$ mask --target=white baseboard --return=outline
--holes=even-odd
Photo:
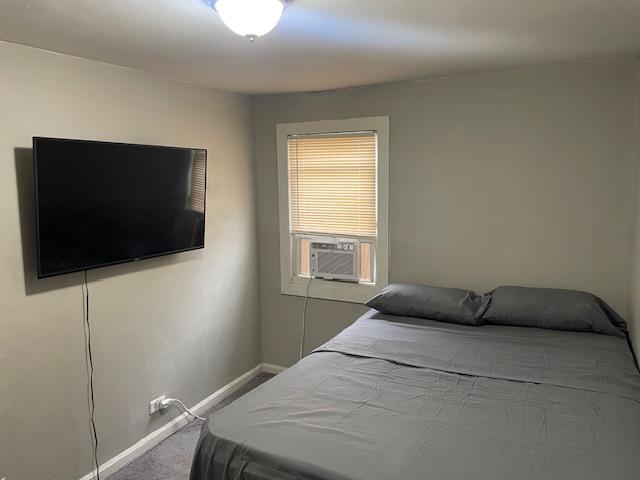
[[[103,463],[100,467],[101,478],[104,478],[122,468],[141,456],[190,422],[187,414],[183,413],[112,458]],[[261,372],[278,374],[286,368],[275,365],[261,363],[218,390],[191,408],[197,414],[203,413],[224,398],[238,390]],[[80,478],[80,480],[95,480],[95,470]]]

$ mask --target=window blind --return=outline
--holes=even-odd
[[[377,233],[377,191],[376,186],[377,144],[375,131],[353,133],[322,135],[304,135],[288,137],[290,225],[292,233],[340,234],[345,235],[375,237]]]
[[[190,183],[190,188],[189,209],[195,212],[204,213],[205,207],[205,194],[206,172],[206,155],[205,151],[198,151],[193,155],[193,160]]]

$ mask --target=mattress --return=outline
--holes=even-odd
[[[192,466],[191,480],[249,479],[254,480],[297,479],[332,480],[496,480],[547,480],[596,479],[637,480],[640,476],[640,377],[625,339],[600,334],[499,326],[471,327],[385,315],[372,311],[298,363],[211,416],[203,426]]]

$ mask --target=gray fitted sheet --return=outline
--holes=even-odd
[[[402,480],[534,479],[547,480],[595,479],[638,480],[640,474],[640,377],[624,339],[597,334],[496,326],[470,327],[383,315],[372,311],[300,362],[211,416],[203,428],[193,462],[191,480],[251,479]]]

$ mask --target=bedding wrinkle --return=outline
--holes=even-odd
[[[509,404],[505,405],[506,413],[506,417],[507,431],[503,438],[502,447],[499,456],[497,467],[497,471],[499,472],[501,471],[508,443],[508,439],[511,438],[512,432],[511,426],[512,424],[512,413]]]
[[[594,425],[599,418],[597,414],[596,408],[593,407],[592,402],[592,398],[593,392],[588,392],[588,397],[587,401],[589,420],[588,424],[589,426],[589,431],[592,447],[595,452],[600,452],[601,450],[596,433]]]
[[[548,431],[546,428],[546,415],[543,409],[543,412],[535,439],[531,446],[530,459],[528,471],[528,480],[533,480],[535,461],[536,449],[538,445],[543,430],[547,431],[546,432],[546,440],[543,445],[544,451],[544,461],[540,470],[540,474],[536,477],[540,478],[548,461],[548,447],[547,449],[549,438]]]
[[[614,336],[502,326],[475,327],[407,319],[376,314],[369,314],[290,368],[218,412],[204,428],[194,464],[214,466],[192,474],[192,480],[609,480],[637,480],[640,465],[640,378],[624,343]]]
[[[551,384],[561,387],[596,391],[618,395],[640,402],[640,378],[631,353],[622,338],[582,332],[570,332],[519,327],[488,326],[476,328],[423,320],[423,326],[401,323],[396,316],[386,320],[390,316],[370,312],[314,352],[331,351],[348,355],[382,359],[409,366],[447,371],[463,375],[483,376],[508,380]],[[372,344],[369,349],[360,348],[361,344]],[[367,339],[377,339],[373,343]]]

